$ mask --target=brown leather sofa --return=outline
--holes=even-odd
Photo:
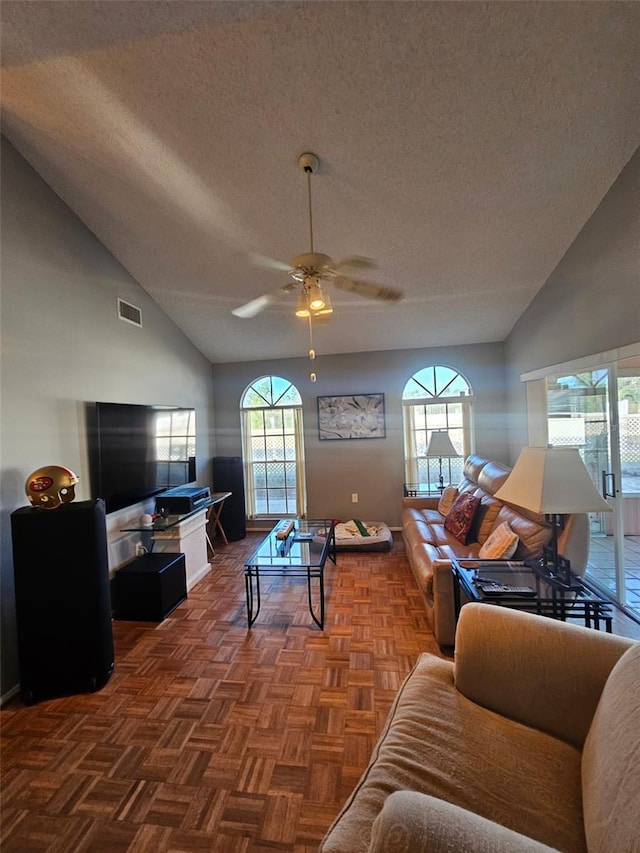
[[[500,501],[493,496],[508,478],[511,469],[497,462],[471,454],[465,461],[462,482],[457,486],[458,493],[471,492],[482,499],[474,520],[472,541],[462,545],[445,527],[445,515],[438,508],[441,497],[405,497],[402,515],[402,529],[406,552],[413,573],[424,598],[429,621],[437,641],[442,646],[453,646],[455,635],[455,622],[451,557],[477,558],[481,547],[497,528],[506,521],[518,538],[518,546],[511,559],[518,560],[541,557],[543,548],[551,539],[551,529],[542,516]],[[581,576],[586,568],[589,546],[588,515],[570,515],[558,540],[559,552],[570,560],[572,571]]]

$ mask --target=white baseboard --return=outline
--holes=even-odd
[[[211,565],[208,561],[207,563],[194,573],[188,580],[187,587],[187,591],[189,591],[206,575],[211,571]]]

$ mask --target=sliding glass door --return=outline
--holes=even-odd
[[[615,363],[597,369],[547,379],[548,440],[550,444],[577,447],[594,483],[605,495],[613,511],[590,514],[591,540],[587,577],[621,604],[640,616],[640,368],[620,368]]]

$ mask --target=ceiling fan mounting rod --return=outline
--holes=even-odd
[[[309,231],[310,251],[312,254],[314,250],[313,239],[312,208],[311,199],[311,170],[306,170],[307,177],[308,199],[309,225]]]
[[[318,169],[319,161],[315,154],[307,152],[300,155],[298,162],[299,168],[306,173],[307,180],[308,202],[309,224],[310,254],[314,252],[313,243],[312,205],[311,198],[311,175]]]

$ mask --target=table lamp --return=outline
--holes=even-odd
[[[442,470],[442,459],[447,458],[458,457],[459,455],[453,445],[447,431],[433,431],[430,436],[426,452],[426,457],[431,458],[438,458],[439,462],[439,485],[438,487],[441,493],[444,489],[444,480]]]
[[[495,494],[495,498],[544,515],[553,530],[550,545],[550,570],[564,582],[570,583],[570,567],[567,561],[558,554],[557,538],[565,523],[565,514],[613,511],[609,505],[596,489],[577,449],[572,447],[524,447],[515,465],[506,481]]]

